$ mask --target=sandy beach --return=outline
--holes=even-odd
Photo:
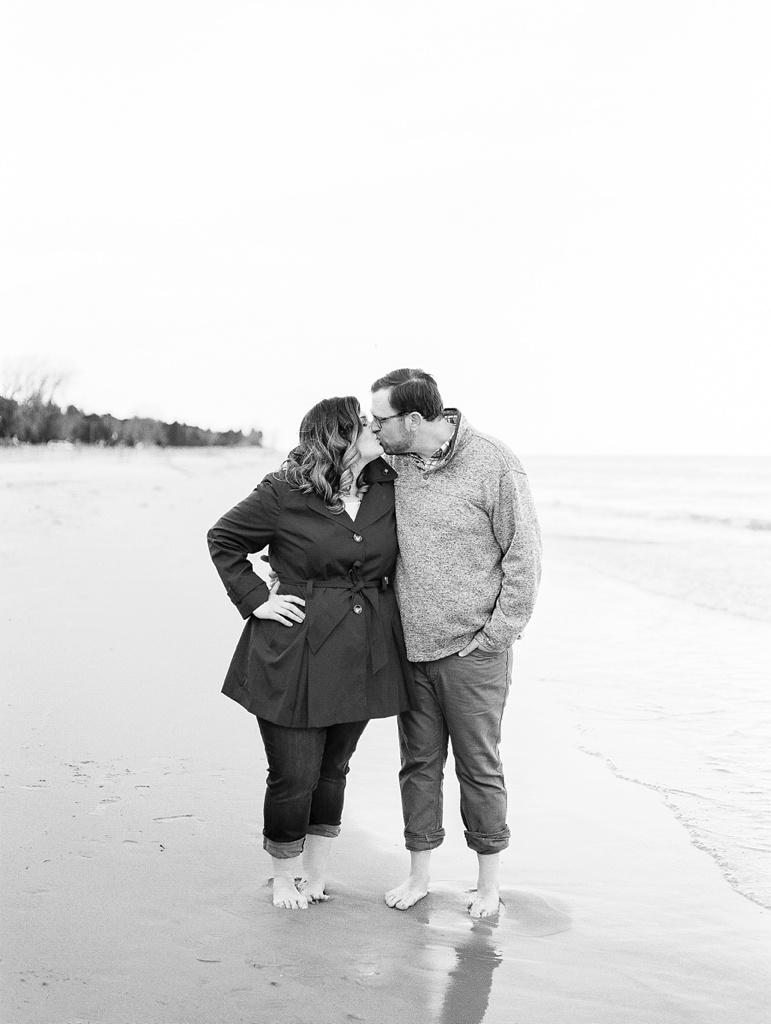
[[[218,691],[241,626],[207,556],[205,530],[281,460],[274,453],[245,449],[216,451],[0,451],[0,640],[2,683],[3,1024],[344,1024],[769,1024],[771,912],[737,891],[654,789],[624,779],[580,746],[580,721],[566,695],[574,666],[585,675],[603,654],[591,622],[611,623],[617,637],[666,617],[675,596],[646,594],[568,558],[544,528],[548,558],[536,616],[514,654],[514,684],[503,727],[513,842],[503,861],[503,909],[497,920],[472,922],[465,911],[475,863],[463,842],[454,779],[447,779],[446,843],[434,856],[432,893],[408,913],[387,909],[382,894],[406,874],[399,805],[395,720],[371,723],[352,763],[343,830],[331,863],[330,902],[302,912],[280,912],[271,907],[268,858],[261,849],[261,805],[265,765],[255,722]]]

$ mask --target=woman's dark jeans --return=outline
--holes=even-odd
[[[295,728],[282,726],[257,718],[264,745],[268,764],[267,786],[264,805],[263,848],[273,857],[285,859],[300,856],[307,834],[335,837],[339,834],[349,761],[368,722],[344,723],[321,728]]]

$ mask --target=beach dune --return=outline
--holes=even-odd
[[[276,911],[270,902],[270,861],[261,849],[261,807],[265,765],[255,721],[218,691],[241,625],[207,556],[205,530],[281,460],[277,454],[252,450],[0,452],[0,648],[2,652],[2,743],[3,969],[2,1024],[169,1024],[341,1022],[464,1024],[768,1024],[770,912],[739,894],[652,789],[626,781],[580,748],[575,717],[549,684],[573,660],[583,666],[601,655],[595,638],[578,630],[569,609],[594,603],[623,628],[625,585],[555,556],[548,561],[536,616],[514,654],[514,683],[504,725],[504,759],[511,800],[512,846],[502,860],[503,908],[497,920],[471,921],[466,911],[475,865],[463,842],[455,781],[447,779],[446,844],[435,854],[432,893],[406,914],[386,908],[382,895],[408,868],[401,835],[395,720],[371,722],[352,763],[344,825],[330,865],[330,902],[297,912]]]

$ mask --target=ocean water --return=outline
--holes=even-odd
[[[599,758],[620,778],[655,789],[687,830],[693,843],[714,859],[734,889],[764,907],[771,905],[771,458],[583,458],[525,459],[538,504],[545,538],[545,592],[549,585],[552,560],[581,570],[578,577],[601,585],[588,585],[586,599],[563,608],[565,662],[552,664],[548,684],[576,718],[581,749]]]

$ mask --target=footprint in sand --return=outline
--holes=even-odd
[[[572,929],[573,917],[566,911],[556,906],[555,902],[538,894],[506,889],[501,891],[501,901],[505,907],[505,929],[517,935],[539,937],[556,934]]]
[[[117,797],[110,797],[102,800],[90,813],[93,814],[105,814],[111,805],[118,804],[122,802],[121,798]]]

